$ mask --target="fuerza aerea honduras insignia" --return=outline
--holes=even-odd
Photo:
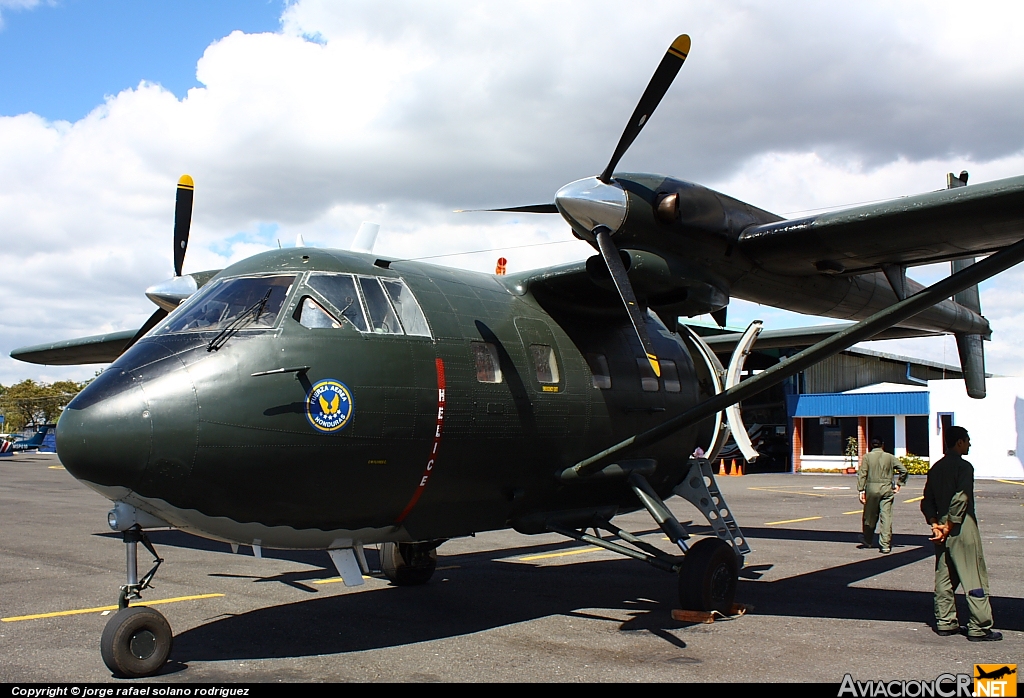
[[[354,411],[354,406],[351,394],[348,388],[342,382],[332,379],[318,381],[311,389],[306,399],[306,415],[310,423],[317,431],[328,433],[339,431],[347,425]]]

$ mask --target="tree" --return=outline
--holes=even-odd
[[[5,418],[5,430],[11,432],[34,426],[56,422],[63,409],[72,398],[85,387],[86,383],[79,383],[72,381],[58,381],[52,384],[38,383],[30,378],[7,387],[0,391],[0,412]]]

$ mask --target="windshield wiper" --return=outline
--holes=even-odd
[[[215,337],[210,342],[207,349],[208,352],[219,350],[235,333],[247,325],[256,322],[262,314],[271,295],[273,288],[267,290],[263,298],[246,309],[238,316]]]

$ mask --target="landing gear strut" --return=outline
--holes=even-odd
[[[163,559],[159,557],[142,528],[136,524],[122,533],[126,547],[127,583],[120,588],[119,609],[108,622],[101,637],[101,655],[105,664],[115,675],[131,678],[149,676],[157,672],[165,663],[171,650],[173,638],[171,629],[166,619],[158,612],[143,606],[129,607],[129,601],[141,599],[141,592],[151,586],[151,582]],[[140,541],[154,557],[154,566],[139,580],[137,558],[137,546]]]
[[[409,586],[425,584],[431,577],[436,567],[438,542],[412,543],[399,543],[388,542],[381,544],[380,555],[382,571],[389,581],[397,586]]]
[[[630,487],[669,539],[679,547],[683,555],[671,555],[619,528],[606,519],[594,522],[595,535],[601,529],[613,534],[621,543],[551,523],[547,525],[548,530],[645,562],[660,569],[679,574],[679,601],[684,609],[729,614],[733,606],[739,573],[744,557],[750,550],[715,481],[712,467],[706,459],[690,459],[690,469],[686,478],[672,491],[691,502],[704,514],[716,535],[699,541],[691,546],[687,542],[690,537],[684,525],[679,522],[650,485],[644,475],[654,470],[654,462],[648,460],[628,462],[609,467],[613,472],[626,474]]]

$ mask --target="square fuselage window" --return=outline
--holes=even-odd
[[[554,350],[551,346],[534,344],[530,346],[531,358],[535,368],[535,374],[538,382],[542,384],[557,384],[560,380],[556,357]]]
[[[594,388],[601,389],[610,389],[612,383],[606,355],[590,353],[585,356],[592,373],[592,383]]]
[[[657,392],[659,389],[659,380],[654,371],[647,357],[642,359],[638,358],[636,362],[640,373],[642,390],[646,392]]]
[[[502,383],[502,376],[497,349],[493,344],[481,342],[471,342],[471,347],[475,362],[477,381],[484,383]]]
[[[666,392],[675,393],[681,392],[681,385],[676,364],[672,361],[664,360],[666,361],[659,361],[662,379]]]

